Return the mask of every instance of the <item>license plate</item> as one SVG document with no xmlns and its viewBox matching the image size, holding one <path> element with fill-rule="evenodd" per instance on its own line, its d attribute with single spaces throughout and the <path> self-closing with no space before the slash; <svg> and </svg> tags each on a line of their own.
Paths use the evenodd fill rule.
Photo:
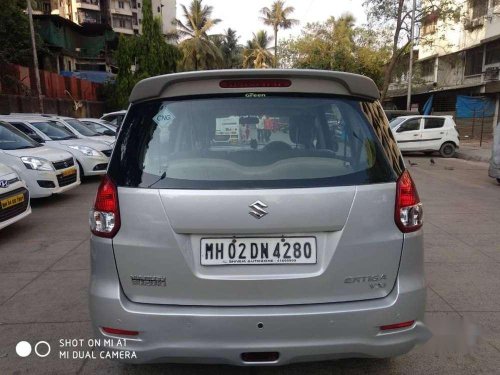
<svg viewBox="0 0 500 375">
<path fill-rule="evenodd" d="M 62 174 L 63 177 L 69 176 L 75 174 L 76 172 L 76 168 L 73 167 L 63 171 Z"/>
<path fill-rule="evenodd" d="M 260 238 L 201 238 L 201 264 L 206 266 L 223 265 L 246 265 L 301 264 L 314 264 L 317 262 L 316 241 L 316 237 L 264 237 Z"/>
<path fill-rule="evenodd" d="M 25 198 L 24 199 L 24 194 L 21 193 L 4 199 L 0 201 L 1 208 L 4 209 L 14 206 L 23 202 L 24 202 Z"/>
</svg>

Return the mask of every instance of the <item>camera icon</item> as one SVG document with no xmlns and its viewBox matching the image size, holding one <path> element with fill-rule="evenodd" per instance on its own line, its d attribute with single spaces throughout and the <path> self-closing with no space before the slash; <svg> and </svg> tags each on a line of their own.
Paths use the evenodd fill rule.
<svg viewBox="0 0 500 375">
<path fill-rule="evenodd" d="M 51 351 L 51 347 L 49 343 L 45 341 L 40 341 L 35 344 L 34 349 L 36 355 L 41 358 L 47 357 Z M 30 343 L 26 341 L 20 341 L 16 346 L 16 352 L 19 357 L 28 357 L 32 351 L 32 347 Z"/>
</svg>

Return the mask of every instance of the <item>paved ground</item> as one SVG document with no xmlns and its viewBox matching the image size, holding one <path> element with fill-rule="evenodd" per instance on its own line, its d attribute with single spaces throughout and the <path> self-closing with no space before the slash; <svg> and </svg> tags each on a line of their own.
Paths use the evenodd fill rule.
<svg viewBox="0 0 500 375">
<path fill-rule="evenodd" d="M 457 158 L 471 161 L 488 162 L 492 155 L 492 141 L 486 141 L 481 144 L 477 141 L 470 141 L 468 142 L 461 142 L 459 149 L 457 151 L 456 156 Z"/>
<path fill-rule="evenodd" d="M 0 233 L 0 374 L 239 374 L 390 374 L 498 374 L 500 365 L 500 186 L 487 176 L 487 164 L 456 160 L 445 160 L 435 157 L 436 165 L 432 166 L 427 158 L 410 155 L 406 157 L 415 165 L 410 167 L 425 205 L 426 273 L 429 287 L 427 311 L 427 319 L 435 335 L 429 343 L 401 357 L 391 360 L 348 360 L 296 365 L 279 368 L 237 368 L 216 366 L 175 365 L 127 366 L 101 359 L 58 359 L 56 352 L 61 338 L 92 338 L 87 310 L 87 291 L 89 268 L 87 215 L 98 181 L 87 182 L 77 189 L 62 196 L 35 202 L 32 216 Z M 32 354 L 27 358 L 17 357 L 14 347 L 23 339 L 33 344 L 41 340 L 47 340 L 54 348 L 47 358 L 38 358 Z"/>
</svg>

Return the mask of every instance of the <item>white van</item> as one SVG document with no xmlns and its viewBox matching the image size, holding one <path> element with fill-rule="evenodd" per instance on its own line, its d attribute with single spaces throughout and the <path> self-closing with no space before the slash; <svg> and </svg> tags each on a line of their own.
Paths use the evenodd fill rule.
<svg viewBox="0 0 500 375">
<path fill-rule="evenodd" d="M 456 150 L 459 146 L 459 135 L 454 121 L 452 116 L 432 116 L 414 115 L 412 116 L 403 116 L 395 118 L 390 122 L 390 126 L 394 134 L 400 150 L 404 152 L 415 151 L 419 151 L 430 154 L 437 151 L 444 157 L 448 158 L 454 156 Z"/>
</svg>

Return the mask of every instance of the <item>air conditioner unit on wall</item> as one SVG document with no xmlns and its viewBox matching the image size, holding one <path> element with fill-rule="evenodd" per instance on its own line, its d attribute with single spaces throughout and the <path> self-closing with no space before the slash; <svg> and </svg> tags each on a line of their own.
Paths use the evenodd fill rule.
<svg viewBox="0 0 500 375">
<path fill-rule="evenodd" d="M 500 72 L 500 67 L 490 67 L 486 69 L 484 73 L 484 80 L 487 81 L 499 80 Z"/>
</svg>

